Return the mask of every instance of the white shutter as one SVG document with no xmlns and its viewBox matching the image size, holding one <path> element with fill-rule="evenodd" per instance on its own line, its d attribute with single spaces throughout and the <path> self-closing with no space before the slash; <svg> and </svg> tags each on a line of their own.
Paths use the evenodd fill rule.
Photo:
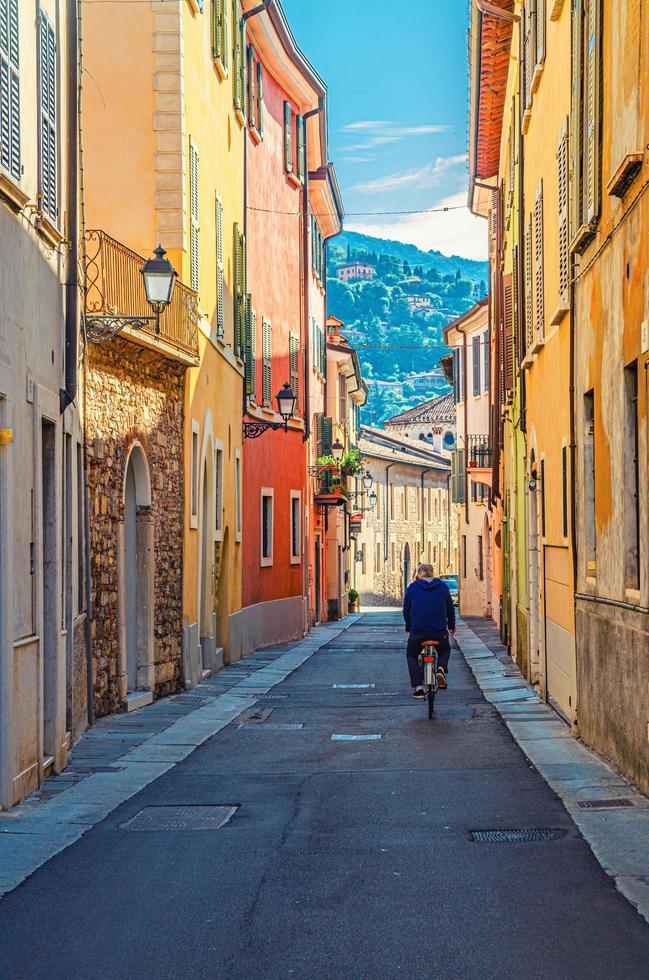
<svg viewBox="0 0 649 980">
<path fill-rule="evenodd" d="M 198 292 L 199 286 L 199 203 L 198 152 L 194 142 L 190 139 L 189 169 L 190 211 L 190 286 Z"/>
<path fill-rule="evenodd" d="M 45 13 L 41 11 L 39 37 L 39 122 L 40 140 L 39 181 L 42 210 L 55 222 L 58 216 L 57 183 L 57 141 L 56 118 L 57 114 L 56 69 L 56 44 L 54 30 Z"/>
<path fill-rule="evenodd" d="M 600 204 L 600 127 L 601 111 L 600 102 L 601 82 L 600 78 L 601 66 L 601 0 L 588 0 L 586 27 L 587 32 L 586 45 L 587 74 L 586 83 L 586 143 L 585 147 L 586 165 L 586 219 L 589 224 L 596 221 L 599 216 Z"/>
<path fill-rule="evenodd" d="M 544 63 L 546 54 L 546 19 L 547 15 L 546 4 L 546 0 L 536 0 L 536 64 L 540 65 Z"/>
<path fill-rule="evenodd" d="M 533 304 L 534 300 L 533 293 L 533 256 L 532 252 L 533 246 L 532 216 L 530 214 L 525 234 L 525 312 L 526 334 L 526 350 L 529 354 L 533 345 L 534 313 Z"/>
<path fill-rule="evenodd" d="M 544 337 L 544 322 L 545 318 L 544 297 L 544 235 L 543 212 L 543 181 L 541 180 L 538 185 L 534 211 L 535 279 L 535 330 L 538 337 Z"/>
<path fill-rule="evenodd" d="M 270 322 L 264 319 L 262 329 L 262 398 L 264 406 L 270 406 L 272 402 L 272 331 Z"/>
<path fill-rule="evenodd" d="M 21 161 L 19 55 L 19 0 L 0 0 L 0 164 L 15 180 L 20 180 L 22 174 Z"/>
<path fill-rule="evenodd" d="M 216 201 L 216 248 L 217 270 L 217 332 L 219 337 L 222 337 L 224 333 L 224 272 L 223 249 L 223 206 L 220 198 L 217 194 Z"/>
<path fill-rule="evenodd" d="M 559 286 L 560 304 L 566 310 L 569 305 L 569 288 L 570 284 L 569 257 L 569 179 L 568 175 L 569 159 L 568 132 L 568 120 L 566 120 L 562 128 L 557 151 L 559 250 Z"/>
</svg>

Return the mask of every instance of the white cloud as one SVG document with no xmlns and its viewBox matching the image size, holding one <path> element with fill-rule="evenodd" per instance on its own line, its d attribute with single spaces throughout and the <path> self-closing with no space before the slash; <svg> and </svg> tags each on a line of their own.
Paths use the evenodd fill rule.
<svg viewBox="0 0 649 980">
<path fill-rule="evenodd" d="M 360 120 L 352 123 L 346 124 L 343 128 L 343 130 L 351 131 L 362 130 L 376 130 L 391 124 L 387 121 Z"/>
<path fill-rule="evenodd" d="M 434 163 L 430 163 L 417 170 L 397 172 L 386 176 L 354 185 L 349 190 L 364 193 L 378 193 L 399 190 L 406 188 L 424 188 L 434 186 L 444 174 L 456 167 L 465 164 L 467 159 L 466 153 L 448 157 L 438 157 Z"/>
<path fill-rule="evenodd" d="M 418 214 L 403 216 L 392 221 L 387 218 L 379 218 L 373 223 L 355 220 L 345 222 L 345 229 L 376 237 L 411 243 L 424 250 L 435 249 L 447 255 L 457 255 L 468 259 L 484 260 L 487 256 L 487 221 L 472 215 L 466 206 L 467 200 L 467 190 L 444 198 L 433 204 L 434 208 L 455 207 L 462 206 L 462 210 Z"/>
<path fill-rule="evenodd" d="M 349 156 L 339 155 L 337 159 L 349 163 L 357 164 L 364 163 L 368 163 L 373 161 L 373 157 L 363 156 L 355 156 L 353 155 Z"/>
</svg>

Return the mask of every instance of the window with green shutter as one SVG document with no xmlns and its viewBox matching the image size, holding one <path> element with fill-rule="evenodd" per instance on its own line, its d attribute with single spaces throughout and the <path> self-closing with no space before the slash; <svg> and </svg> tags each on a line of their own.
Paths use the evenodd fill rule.
<svg viewBox="0 0 649 980">
<path fill-rule="evenodd" d="M 0 164 L 18 182 L 21 177 L 20 101 L 19 58 L 19 0 L 0 0 Z"/>
<path fill-rule="evenodd" d="M 322 419 L 322 455 L 328 456 L 332 456 L 333 436 L 333 421 L 331 417 L 324 416 Z"/>
<path fill-rule="evenodd" d="M 292 333 L 289 337 L 289 353 L 290 385 L 296 399 L 299 399 L 299 359 L 300 349 L 299 338 Z"/>
<path fill-rule="evenodd" d="M 224 334 L 224 266 L 223 243 L 223 206 L 220 198 L 217 194 L 216 199 L 215 218 L 216 248 L 217 288 L 217 335 L 222 338 Z"/>
<path fill-rule="evenodd" d="M 246 388 L 248 396 L 254 401 L 256 398 L 256 313 L 252 306 L 252 298 L 249 293 L 246 297 L 245 324 L 245 348 L 244 359 L 246 375 Z"/>
<path fill-rule="evenodd" d="M 559 250 L 559 298 L 560 306 L 564 309 L 568 309 L 569 305 L 570 270 L 569 247 L 569 157 L 568 134 L 568 120 L 563 125 L 559 140 L 557 152 Z"/>
<path fill-rule="evenodd" d="M 239 42 L 240 50 L 240 79 L 239 86 L 241 94 L 241 111 L 245 117 L 246 112 L 246 104 L 248 83 L 247 80 L 248 71 L 247 52 L 247 32 L 246 23 L 240 15 L 238 23 L 240 40 Z"/>
<path fill-rule="evenodd" d="M 262 402 L 265 407 L 271 407 L 272 403 L 272 330 L 271 323 L 264 318 L 262 326 Z"/>
<path fill-rule="evenodd" d="M 297 164 L 297 175 L 302 184 L 305 180 L 305 126 L 303 117 L 300 115 L 296 115 L 296 142 Z"/>
<path fill-rule="evenodd" d="M 237 356 L 241 356 L 242 348 L 243 319 L 244 313 L 243 307 L 245 294 L 243 265 L 244 255 L 244 250 L 242 246 L 243 238 L 238 223 L 234 223 L 233 233 L 233 263 L 234 267 L 233 286 L 234 348 Z"/>
<path fill-rule="evenodd" d="M 264 113 L 263 90 L 263 69 L 261 61 L 258 61 L 256 66 L 257 84 L 256 126 L 259 135 L 263 138 L 264 126 Z"/>
<path fill-rule="evenodd" d="M 256 105 L 256 91 L 255 58 L 253 45 L 249 44 L 247 50 L 247 109 L 248 121 L 249 127 L 257 128 Z"/>
<path fill-rule="evenodd" d="M 54 29 L 46 14 L 41 11 L 39 34 L 39 135 L 40 139 L 39 156 L 39 184 L 42 210 L 55 222 L 58 216 L 57 169 L 57 134 L 56 119 L 57 115 L 56 68 L 56 43 Z"/>
<path fill-rule="evenodd" d="M 244 90 L 242 86 L 242 66 L 244 62 L 244 52 L 241 47 L 241 0 L 233 0 L 233 7 L 232 5 L 233 17 L 232 42 L 233 46 L 233 99 L 235 108 L 243 113 L 243 106 Z"/>
<path fill-rule="evenodd" d="M 286 101 L 284 103 L 284 166 L 287 173 L 293 173 L 293 132 L 292 128 L 293 120 L 293 114 L 290 102 Z"/>
<path fill-rule="evenodd" d="M 190 286 L 198 292 L 199 286 L 199 179 L 198 168 L 199 160 L 198 153 L 195 143 L 190 138 L 189 155 L 189 187 L 190 209 Z"/>
</svg>

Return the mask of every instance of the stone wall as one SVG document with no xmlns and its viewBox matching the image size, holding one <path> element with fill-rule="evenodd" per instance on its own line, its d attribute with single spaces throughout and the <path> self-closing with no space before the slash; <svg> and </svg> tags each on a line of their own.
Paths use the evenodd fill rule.
<svg viewBox="0 0 649 980">
<path fill-rule="evenodd" d="M 148 464 L 151 488 L 150 514 L 153 524 L 153 689 L 158 697 L 180 689 L 182 682 L 182 567 L 183 545 L 183 416 L 185 368 L 158 353 L 119 336 L 101 347 L 89 345 L 87 381 L 87 436 L 89 464 L 95 715 L 100 716 L 119 710 L 124 704 L 125 684 L 120 662 L 119 584 L 118 580 L 120 529 L 124 520 L 124 494 L 125 468 L 132 443 L 140 443 Z"/>
</svg>

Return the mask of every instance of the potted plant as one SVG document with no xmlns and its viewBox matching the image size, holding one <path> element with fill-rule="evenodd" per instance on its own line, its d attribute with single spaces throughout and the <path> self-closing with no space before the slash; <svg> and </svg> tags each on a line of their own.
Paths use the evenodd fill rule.
<svg viewBox="0 0 649 980">
<path fill-rule="evenodd" d="M 359 594 L 355 589 L 351 588 L 348 593 L 349 612 L 356 612 L 360 610 Z"/>
<path fill-rule="evenodd" d="M 318 493 L 336 496 L 340 496 L 342 491 L 340 473 L 340 464 L 335 460 L 333 456 L 321 456 L 316 461 L 318 488 Z"/>
</svg>

